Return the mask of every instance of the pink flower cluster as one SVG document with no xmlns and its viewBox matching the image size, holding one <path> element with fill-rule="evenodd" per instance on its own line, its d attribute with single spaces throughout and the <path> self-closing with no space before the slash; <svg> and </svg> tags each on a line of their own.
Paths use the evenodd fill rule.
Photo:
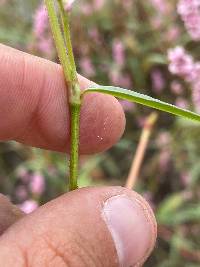
<svg viewBox="0 0 200 267">
<path fill-rule="evenodd" d="M 24 212 L 28 214 L 32 212 L 36 209 L 38 208 L 38 203 L 34 200 L 30 199 L 25 201 L 20 205 L 19 204 L 20 209 Z"/>
<path fill-rule="evenodd" d="M 50 33 L 48 19 L 48 14 L 46 8 L 44 4 L 40 4 L 35 13 L 33 21 L 33 29 L 34 35 L 36 39 L 36 49 L 40 52 L 44 54 L 48 57 L 50 58 L 52 57 L 53 47 L 53 41 Z M 65 7 L 66 12 L 67 12 L 71 11 L 73 4 L 75 0 L 67 0 L 69 1 L 64 1 Z"/>
<path fill-rule="evenodd" d="M 65 6 L 65 10 L 69 12 L 70 11 L 71 11 L 73 4 L 75 1 L 76 0 L 66 0 L 68 1 L 64 1 Z M 65 4 L 65 2 L 66 2 L 66 3 Z"/>
<path fill-rule="evenodd" d="M 38 199 L 42 194 L 45 190 L 46 185 L 45 184 L 45 179 L 43 175 L 39 172 L 30 173 L 27 169 L 23 168 L 19 168 L 18 173 L 19 179 L 21 183 L 16 188 L 15 195 L 20 203 L 19 206 L 25 213 L 30 213 L 38 207 L 38 202 L 34 198 Z"/>
<path fill-rule="evenodd" d="M 98 11 L 102 9 L 105 3 L 105 0 L 93 0 L 92 3 L 85 3 L 81 8 L 82 11 L 84 15 L 90 15 L 94 12 Z"/>
<path fill-rule="evenodd" d="M 124 66 L 125 62 L 125 51 L 124 46 L 122 42 L 118 40 L 116 40 L 113 42 L 112 49 L 113 58 L 116 64 L 117 65 L 121 67 Z"/>
<path fill-rule="evenodd" d="M 41 4 L 36 11 L 34 18 L 34 23 L 33 28 L 34 34 L 36 38 L 37 44 L 37 49 L 41 52 L 47 55 L 47 56 L 51 56 L 53 48 L 53 44 L 51 36 L 49 33 L 48 14 L 46 9 L 44 5 L 42 4 Z"/>
<path fill-rule="evenodd" d="M 42 174 L 38 173 L 34 173 L 30 178 L 31 178 L 30 181 L 29 187 L 32 194 L 41 195 L 45 190 L 45 183 L 44 176 Z"/>
<path fill-rule="evenodd" d="M 200 62 L 195 62 L 192 56 L 186 53 L 185 49 L 182 47 L 177 46 L 173 49 L 168 50 L 169 70 L 170 72 L 182 78 L 187 82 L 190 83 L 192 90 L 192 99 L 195 107 L 198 112 L 200 112 Z"/>
<path fill-rule="evenodd" d="M 132 82 L 129 75 L 126 72 L 125 74 L 121 72 L 122 71 L 116 68 L 114 68 L 109 71 L 109 78 L 112 84 L 117 86 L 121 86 L 126 88 L 130 88 L 132 84 Z"/>
<path fill-rule="evenodd" d="M 114 63 L 112 68 L 110 68 L 109 73 L 109 78 L 112 84 L 113 84 L 117 86 L 121 86 L 126 88 L 130 88 L 132 86 L 132 82 L 128 73 L 123 73 L 123 68 L 125 64 L 126 58 L 125 51 L 125 47 L 123 43 L 119 39 L 115 39 L 112 45 L 112 55 Z"/>
<path fill-rule="evenodd" d="M 150 1 L 153 6 L 159 13 L 163 14 L 167 14 L 169 12 L 170 8 L 170 3 L 169 5 L 168 1 L 164 0 L 150 0 Z"/>
<path fill-rule="evenodd" d="M 85 57 L 87 56 L 83 57 L 82 60 L 81 58 L 79 64 L 82 71 L 82 74 L 89 78 L 93 77 L 95 74 L 95 70 L 92 62 L 89 57 Z"/>
<path fill-rule="evenodd" d="M 169 71 L 173 74 L 177 75 L 183 78 L 187 81 L 189 82 L 193 80 L 194 80 L 194 74 L 195 76 L 194 69 L 194 62 L 192 56 L 188 55 L 183 47 L 178 46 L 176 47 L 168 50 L 168 59 L 170 63 L 169 66 Z"/>
<path fill-rule="evenodd" d="M 133 111 L 135 107 L 135 104 L 129 101 L 125 100 L 121 100 L 119 101 L 122 106 L 123 110 L 127 112 L 129 111 Z"/>
<path fill-rule="evenodd" d="M 200 26 L 199 28 L 200 22 L 200 1 L 198 0 L 179 0 L 178 4 L 177 5 L 177 11 L 179 15 L 180 15 L 189 34 L 193 40 L 200 40 Z"/>
<path fill-rule="evenodd" d="M 165 85 L 165 81 L 164 77 L 162 73 L 159 69 L 154 69 L 151 74 L 152 86 L 152 88 L 155 93 L 159 93 L 162 92 L 163 88 L 164 90 Z"/>
<path fill-rule="evenodd" d="M 156 12 L 150 17 L 150 22 L 154 30 L 161 30 L 161 28 L 165 27 L 163 16 L 169 16 L 169 13 L 173 21 L 173 16 L 171 16 L 173 9 L 173 5 L 170 1 L 166 0 L 151 0 L 149 1 L 145 1 L 150 3 Z M 173 27 L 170 27 L 172 28 L 168 30 L 170 31 L 169 33 L 165 33 L 165 36 L 170 35 L 174 35 L 174 32 L 172 32 Z M 173 24 L 171 21 L 171 25 Z"/>
<path fill-rule="evenodd" d="M 160 148 L 159 163 L 159 167 L 162 172 L 166 172 L 169 167 L 171 156 L 171 148 L 170 144 L 171 140 L 170 136 L 168 132 L 160 132 L 158 136 L 156 141 L 159 148 Z"/>
</svg>

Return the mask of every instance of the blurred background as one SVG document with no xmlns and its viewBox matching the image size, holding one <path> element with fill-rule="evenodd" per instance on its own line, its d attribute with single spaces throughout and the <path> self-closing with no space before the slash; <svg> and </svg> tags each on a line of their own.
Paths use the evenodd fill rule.
<svg viewBox="0 0 200 267">
<path fill-rule="evenodd" d="M 69 2 L 65 9 L 71 12 L 71 22 L 73 45 L 79 73 L 99 83 L 106 85 L 116 85 L 150 95 L 181 107 L 200 112 L 200 1 L 194 0 L 78 0 Z M 153 127 L 150 139 L 134 189 L 145 197 L 152 207 L 158 220 L 158 239 L 155 251 L 144 266 L 165 267 L 195 267 L 200 266 L 200 144 L 200 126 L 196 123 L 159 112 L 158 119 Z M 28 147 L 15 142 L 0 143 L 0 192 L 10 197 L 12 201 L 27 213 L 32 211 L 42 204 L 67 191 L 66 175 L 68 168 L 65 155 Z M 122 138 L 115 146 L 105 153 L 82 157 L 79 181 L 79 186 L 96 185 L 124 185 L 126 181 L 146 119 L 153 110 L 121 100 L 121 102 L 126 114 L 127 122 L 126 130 Z M 49 28 L 46 11 L 41 0 L 0 0 L 0 42 L 16 48 L 57 62 L 56 54 Z"/>
</svg>

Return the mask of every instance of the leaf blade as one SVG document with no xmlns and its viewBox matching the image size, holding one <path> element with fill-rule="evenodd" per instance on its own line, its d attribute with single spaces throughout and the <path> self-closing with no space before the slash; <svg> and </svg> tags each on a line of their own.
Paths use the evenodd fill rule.
<svg viewBox="0 0 200 267">
<path fill-rule="evenodd" d="M 83 97 L 86 93 L 95 92 L 103 93 L 111 95 L 121 99 L 127 100 L 146 106 L 162 111 L 173 114 L 173 115 L 180 116 L 182 117 L 200 122 L 200 114 L 184 109 L 178 107 L 159 100 L 143 94 L 133 91 L 125 89 L 119 87 L 109 86 L 92 86 L 82 91 L 82 95 Z"/>
</svg>

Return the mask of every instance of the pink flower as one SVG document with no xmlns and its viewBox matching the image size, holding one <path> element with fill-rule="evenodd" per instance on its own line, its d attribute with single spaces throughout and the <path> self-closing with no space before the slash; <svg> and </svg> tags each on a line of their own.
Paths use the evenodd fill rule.
<svg viewBox="0 0 200 267">
<path fill-rule="evenodd" d="M 114 85 L 118 85 L 119 87 L 119 82 L 118 84 L 119 78 L 119 72 L 113 68 L 112 67 L 109 73 L 109 78 L 112 84 Z"/>
<path fill-rule="evenodd" d="M 192 90 L 192 100 L 195 107 L 196 111 L 200 113 L 200 62 L 197 62 L 193 65 L 195 66 L 195 70 L 194 75 L 195 73 L 195 78 L 192 82 L 191 84 Z"/>
<path fill-rule="evenodd" d="M 65 0 L 64 2 L 65 6 L 65 10 L 69 12 L 69 10 L 70 12 L 72 8 L 75 1 L 76 0 Z M 65 4 L 65 2 L 66 2 L 66 3 Z"/>
<path fill-rule="evenodd" d="M 53 48 L 53 44 L 51 36 L 49 31 L 48 16 L 47 10 L 43 4 L 42 3 L 36 11 L 34 18 L 33 31 L 36 38 L 37 44 L 37 49 L 41 52 L 49 56 L 50 57 L 52 53 Z"/>
<path fill-rule="evenodd" d="M 157 17 L 152 17 L 151 20 L 151 24 L 154 30 L 156 30 L 160 28 L 162 24 L 162 22 L 163 22 L 161 17 L 159 17 L 155 16 Z"/>
<path fill-rule="evenodd" d="M 93 13 L 93 9 L 92 5 L 88 3 L 88 4 L 85 3 L 82 7 L 81 9 L 83 14 L 87 16 L 91 15 Z"/>
<path fill-rule="evenodd" d="M 135 105 L 135 104 L 129 101 L 125 100 L 121 100 L 119 101 L 122 106 L 125 112 L 126 111 L 132 111 L 134 109 Z"/>
<path fill-rule="evenodd" d="M 36 201 L 29 199 L 31 200 L 27 200 L 21 204 L 19 206 L 21 210 L 28 214 L 32 212 L 36 209 L 38 208 L 38 203 Z"/>
<path fill-rule="evenodd" d="M 200 40 L 200 26 L 199 28 L 200 22 L 200 1 L 198 0 L 179 0 L 177 7 L 177 11 L 179 15 L 180 15 L 189 34 L 193 40 Z"/>
<path fill-rule="evenodd" d="M 180 47 L 177 47 L 174 49 L 169 50 L 168 54 L 168 58 L 170 62 L 169 67 L 169 71 L 171 71 L 171 73 L 175 74 L 182 78 L 186 81 L 190 83 L 192 90 L 192 98 L 195 108 L 199 113 L 200 111 L 200 62 L 194 62 L 193 58 L 185 52 L 184 48 Z M 188 104 L 185 99 L 179 98 L 178 98 L 176 102 L 177 105 L 183 108 L 184 108 L 188 107 Z"/>
<path fill-rule="evenodd" d="M 161 148 L 161 149 L 169 147 L 169 145 L 171 141 L 171 137 L 169 133 L 167 132 L 160 132 L 158 136 L 156 142 L 159 148 Z"/>
<path fill-rule="evenodd" d="M 188 101 L 182 97 L 178 97 L 175 102 L 175 104 L 176 106 L 181 108 L 186 109 L 189 107 Z"/>
<path fill-rule="evenodd" d="M 166 41 L 168 42 L 172 42 L 176 40 L 177 40 L 177 39 L 180 35 L 180 29 L 176 26 L 174 26 L 170 28 L 166 33 Z"/>
<path fill-rule="evenodd" d="M 129 11 L 133 6 L 134 4 L 133 0 L 124 0 L 122 1 L 121 1 L 124 8 Z"/>
<path fill-rule="evenodd" d="M 170 6 L 168 2 L 169 1 L 163 0 L 150 0 L 151 3 L 156 10 L 160 13 L 165 14 L 169 12 L 170 10 Z"/>
<path fill-rule="evenodd" d="M 126 88 L 130 88 L 131 86 L 131 80 L 129 75 L 127 74 L 125 74 L 121 73 L 118 69 L 114 69 L 113 67 L 109 73 L 109 78 L 112 84 L 116 85 L 117 86 L 121 86 Z"/>
<path fill-rule="evenodd" d="M 184 186 L 188 186 L 190 184 L 191 180 L 191 176 L 188 174 L 190 173 L 184 172 L 182 173 L 180 178 L 182 183 Z"/>
<path fill-rule="evenodd" d="M 129 75 L 125 73 L 123 75 L 122 73 L 119 77 L 119 81 L 118 79 L 119 86 L 121 86 L 125 88 L 130 88 L 131 86 L 131 80 Z"/>
<path fill-rule="evenodd" d="M 94 28 L 90 29 L 88 33 L 89 35 L 92 39 L 92 41 L 98 43 L 96 44 L 101 44 L 101 40 L 99 32 L 97 28 Z"/>
<path fill-rule="evenodd" d="M 36 11 L 34 18 L 34 27 L 33 29 L 36 36 L 36 37 L 40 37 L 44 34 L 47 29 L 48 21 L 48 15 L 47 11 L 45 7 L 45 5 L 41 4 L 37 10 Z"/>
<path fill-rule="evenodd" d="M 153 90 L 154 91 L 157 93 L 160 93 L 163 89 L 165 86 L 165 82 L 162 72 L 158 69 L 156 69 L 152 71 L 151 75 Z"/>
<path fill-rule="evenodd" d="M 182 15 L 186 15 L 194 11 L 196 11 L 196 9 L 200 7 L 200 3 L 199 0 L 179 0 L 177 7 L 177 9 L 178 13 Z"/>
<path fill-rule="evenodd" d="M 192 89 L 192 100 L 195 107 L 196 111 L 200 113 L 200 77 L 199 80 L 194 83 L 193 82 Z"/>
<path fill-rule="evenodd" d="M 28 171 L 28 170 L 23 167 L 20 167 L 17 171 L 17 175 L 22 182 L 24 183 L 28 183 L 30 180 L 30 175 Z"/>
<path fill-rule="evenodd" d="M 88 77 L 91 77 L 95 75 L 95 71 L 91 61 L 88 57 L 85 57 L 81 59 L 79 64 L 80 64 L 81 69 L 83 74 Z"/>
<path fill-rule="evenodd" d="M 51 54 L 52 48 L 53 50 L 52 45 L 52 39 L 46 38 L 40 38 L 40 40 L 38 42 L 38 49 L 43 53 L 47 53 Z"/>
<path fill-rule="evenodd" d="M 21 201 L 26 199 L 28 195 L 28 193 L 26 187 L 24 185 L 20 185 L 16 187 L 15 194 L 18 200 Z"/>
<path fill-rule="evenodd" d="M 179 95 L 183 92 L 183 88 L 180 82 L 176 81 L 174 81 L 172 82 L 170 87 L 172 92 L 177 95 Z"/>
<path fill-rule="evenodd" d="M 124 65 L 125 61 L 125 50 L 122 42 L 118 40 L 116 40 L 113 42 L 112 49 L 113 58 L 116 64 L 121 67 Z"/>
<path fill-rule="evenodd" d="M 185 51 L 183 47 L 178 46 L 173 49 L 169 49 L 168 52 L 168 59 L 170 63 L 169 66 L 169 71 L 173 74 L 175 74 L 185 79 L 185 80 L 190 82 L 190 81 L 194 80 L 194 74 L 195 76 L 194 67 L 194 62 L 192 56 L 188 55 Z"/>
<path fill-rule="evenodd" d="M 44 192 L 45 188 L 45 181 L 43 176 L 39 173 L 36 173 L 32 175 L 31 180 L 29 185 L 30 191 L 34 194 L 40 195 Z"/>
<path fill-rule="evenodd" d="M 95 10 L 96 11 L 100 10 L 103 6 L 105 2 L 105 0 L 93 0 L 94 11 Z"/>
</svg>

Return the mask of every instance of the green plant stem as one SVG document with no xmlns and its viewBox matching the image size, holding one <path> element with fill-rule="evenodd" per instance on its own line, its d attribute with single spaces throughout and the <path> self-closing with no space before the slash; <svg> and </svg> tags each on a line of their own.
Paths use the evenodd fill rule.
<svg viewBox="0 0 200 267">
<path fill-rule="evenodd" d="M 78 188 L 77 182 L 78 174 L 79 150 L 79 125 L 80 117 L 81 97 L 81 93 L 76 71 L 76 67 L 74 59 L 70 36 L 69 21 L 68 16 L 65 12 L 62 0 L 58 0 L 59 8 L 61 16 L 63 30 L 63 36 L 60 26 L 57 16 L 54 0 L 44 0 L 48 11 L 50 24 L 54 39 L 57 51 L 64 73 L 67 86 L 68 97 L 69 101 L 70 115 L 71 128 L 70 143 L 70 161 L 69 165 L 70 171 L 69 186 L 69 190 L 73 190 Z M 64 40 L 63 38 L 64 34 Z"/>
<path fill-rule="evenodd" d="M 74 103 L 80 104 L 81 103 L 81 99 L 80 98 L 81 92 L 78 81 L 76 69 L 75 61 L 74 59 L 72 46 L 71 41 L 69 23 L 69 18 L 68 14 L 64 9 L 62 0 L 56 0 L 58 1 L 61 18 L 62 23 L 63 33 L 64 39 L 68 54 L 70 64 L 71 68 L 71 74 L 70 78 L 72 87 L 69 91 L 69 102 L 73 104 Z"/>
<path fill-rule="evenodd" d="M 68 85 L 70 82 L 71 72 L 70 63 L 68 58 L 66 49 L 59 23 L 55 9 L 54 2 L 54 0 L 45 0 L 45 2 L 47 9 L 52 32 L 56 48 L 61 65 L 62 65 L 65 77 L 65 79 Z"/>
<path fill-rule="evenodd" d="M 73 51 L 71 43 L 70 31 L 69 22 L 69 16 L 67 12 L 64 9 L 62 2 L 62 0 L 57 0 L 59 4 L 60 11 L 62 23 L 63 31 L 64 38 L 67 49 L 68 54 L 70 63 L 72 68 L 72 80 L 77 80 L 76 68 L 75 59 L 74 61 Z"/>
<path fill-rule="evenodd" d="M 78 171 L 79 153 L 79 131 L 80 111 L 80 105 L 78 104 L 72 104 L 70 105 L 71 121 L 71 130 L 70 157 L 69 167 L 70 171 L 70 176 L 69 189 L 70 191 L 78 188 L 77 179 L 78 175 Z"/>
</svg>

